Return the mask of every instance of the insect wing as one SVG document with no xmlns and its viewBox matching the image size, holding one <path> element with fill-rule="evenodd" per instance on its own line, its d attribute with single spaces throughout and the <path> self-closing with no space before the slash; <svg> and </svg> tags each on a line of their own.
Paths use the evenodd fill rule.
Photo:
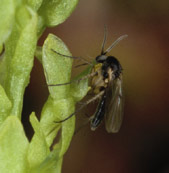
<svg viewBox="0 0 169 173">
<path fill-rule="evenodd" d="M 106 101 L 106 107 L 105 120 L 105 124 L 107 132 L 111 133 L 115 133 L 118 132 L 121 126 L 123 117 L 123 113 L 124 101 L 122 90 L 122 76 L 120 76 L 120 77 L 110 81 L 109 84 L 109 85 L 106 91 L 107 98 Z"/>
</svg>

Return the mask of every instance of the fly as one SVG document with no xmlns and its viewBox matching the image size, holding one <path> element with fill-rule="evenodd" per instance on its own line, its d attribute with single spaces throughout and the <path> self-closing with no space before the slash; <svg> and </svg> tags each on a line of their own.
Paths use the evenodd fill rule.
<svg viewBox="0 0 169 173">
<path fill-rule="evenodd" d="M 94 101 L 95 100 L 99 99 L 100 100 L 95 113 L 90 119 L 91 125 L 91 130 L 95 130 L 100 124 L 103 120 L 104 118 L 105 120 L 105 125 L 107 132 L 111 133 L 115 133 L 118 132 L 121 126 L 123 117 L 123 111 L 124 101 L 122 89 L 122 67 L 120 63 L 114 56 L 109 56 L 105 54 L 109 53 L 112 48 L 122 40 L 128 36 L 124 35 L 120 37 L 114 42 L 104 51 L 104 46 L 107 38 L 106 29 L 105 27 L 104 38 L 103 40 L 101 54 L 99 55 L 95 58 L 96 64 L 93 68 L 90 74 L 78 80 L 82 80 L 87 78 L 91 78 L 90 83 L 91 89 L 95 96 L 89 100 L 84 103 L 86 104 L 83 105 L 73 113 L 66 118 L 56 123 L 60 123 L 65 121 L 70 118 L 74 115 L 85 106 Z M 65 84 L 60 84 L 56 85 L 48 85 L 50 86 L 54 86 L 63 85 Z M 53 50 L 56 53 L 61 54 Z M 69 83 L 64 83 L 66 84 L 70 84 L 71 82 Z M 68 57 L 70 56 L 62 55 Z"/>
</svg>

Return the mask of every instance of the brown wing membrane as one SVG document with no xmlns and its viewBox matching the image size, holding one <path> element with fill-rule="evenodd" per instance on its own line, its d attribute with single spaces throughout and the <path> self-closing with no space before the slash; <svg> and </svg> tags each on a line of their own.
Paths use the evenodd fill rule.
<svg viewBox="0 0 169 173">
<path fill-rule="evenodd" d="M 105 120 L 105 124 L 107 132 L 111 133 L 115 133 L 118 132 L 121 126 L 123 117 L 123 112 L 124 102 L 122 90 L 122 76 L 120 76 L 120 77 L 110 81 L 109 84 L 108 88 L 106 90 L 106 97 L 107 95 L 106 102 L 106 107 Z"/>
</svg>

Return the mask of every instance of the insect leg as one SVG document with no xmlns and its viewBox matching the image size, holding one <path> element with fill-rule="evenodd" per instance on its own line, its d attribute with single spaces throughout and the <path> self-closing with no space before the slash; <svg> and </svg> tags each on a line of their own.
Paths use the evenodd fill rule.
<svg viewBox="0 0 169 173">
<path fill-rule="evenodd" d="M 53 49 L 51 49 L 53 52 L 59 55 L 70 58 L 75 59 L 80 59 L 86 63 L 90 65 L 92 65 L 92 63 L 81 57 L 77 57 L 73 56 L 65 55 L 58 52 Z"/>
<path fill-rule="evenodd" d="M 75 130 L 74 135 L 75 135 L 84 127 L 90 122 L 93 117 L 94 116 L 91 117 L 84 121 L 82 125 Z"/>
<path fill-rule="evenodd" d="M 93 73 L 87 75 L 83 77 L 76 80 L 71 81 L 66 83 L 58 84 L 48 84 L 48 86 L 57 86 L 68 85 L 75 82 L 79 83 L 81 80 L 84 80 L 94 76 L 98 74 L 97 72 L 93 72 Z"/>
<path fill-rule="evenodd" d="M 92 98 L 88 100 L 78 109 L 73 113 L 66 118 L 62 120 L 58 121 L 55 121 L 55 123 L 61 123 L 67 120 L 73 116 L 83 108 L 90 103 L 96 100 L 102 96 L 105 92 L 106 91 L 102 91 L 96 95 Z"/>
<path fill-rule="evenodd" d="M 0 56 L 4 54 L 5 50 L 5 46 L 3 42 L 3 44 L 2 47 L 3 45 L 1 52 L 0 51 Z"/>
<path fill-rule="evenodd" d="M 82 67 L 80 66 L 88 65 L 88 63 L 84 63 L 82 64 L 76 65 L 75 68 Z"/>
</svg>

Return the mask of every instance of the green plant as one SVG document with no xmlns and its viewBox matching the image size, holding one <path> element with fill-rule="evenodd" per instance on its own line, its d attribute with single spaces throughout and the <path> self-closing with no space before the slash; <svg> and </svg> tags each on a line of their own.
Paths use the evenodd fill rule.
<svg viewBox="0 0 169 173">
<path fill-rule="evenodd" d="M 32 139 L 30 142 L 25 135 L 21 121 L 21 116 L 23 101 L 23 97 L 25 89 L 29 82 L 30 74 L 33 64 L 34 55 L 36 55 L 42 63 L 46 78 L 48 84 L 64 83 L 70 81 L 72 62 L 72 58 L 66 58 L 55 53 L 51 49 L 57 50 L 63 54 L 71 55 L 68 49 L 62 41 L 57 37 L 51 34 L 46 39 L 42 48 L 37 47 L 37 40 L 43 32 L 46 27 L 55 26 L 63 22 L 68 18 L 78 2 L 78 0 L 24 0 L 0 0 L 0 53 L 5 45 L 5 52 L 1 54 L 0 65 L 0 148 L 0 172 L 10 173 L 15 172 L 19 173 L 32 172 L 34 173 L 39 172 L 43 173 L 47 172 L 52 173 L 57 173 L 61 172 L 61 167 L 64 154 L 67 150 L 74 132 L 75 121 L 75 117 L 73 117 L 63 123 L 54 123 L 54 121 L 62 120 L 73 112 L 75 108 L 75 103 L 85 96 L 88 90 L 88 80 L 81 81 L 78 85 L 74 83 L 57 87 L 48 87 L 50 94 L 42 110 L 40 121 L 36 118 L 34 111 L 30 116 L 30 121 L 34 130 L 34 134 Z M 52 151 L 49 151 L 54 139 L 61 128 L 61 134 L 59 142 L 55 144 Z M 80 75 L 84 75 L 87 71 Z"/>
</svg>

